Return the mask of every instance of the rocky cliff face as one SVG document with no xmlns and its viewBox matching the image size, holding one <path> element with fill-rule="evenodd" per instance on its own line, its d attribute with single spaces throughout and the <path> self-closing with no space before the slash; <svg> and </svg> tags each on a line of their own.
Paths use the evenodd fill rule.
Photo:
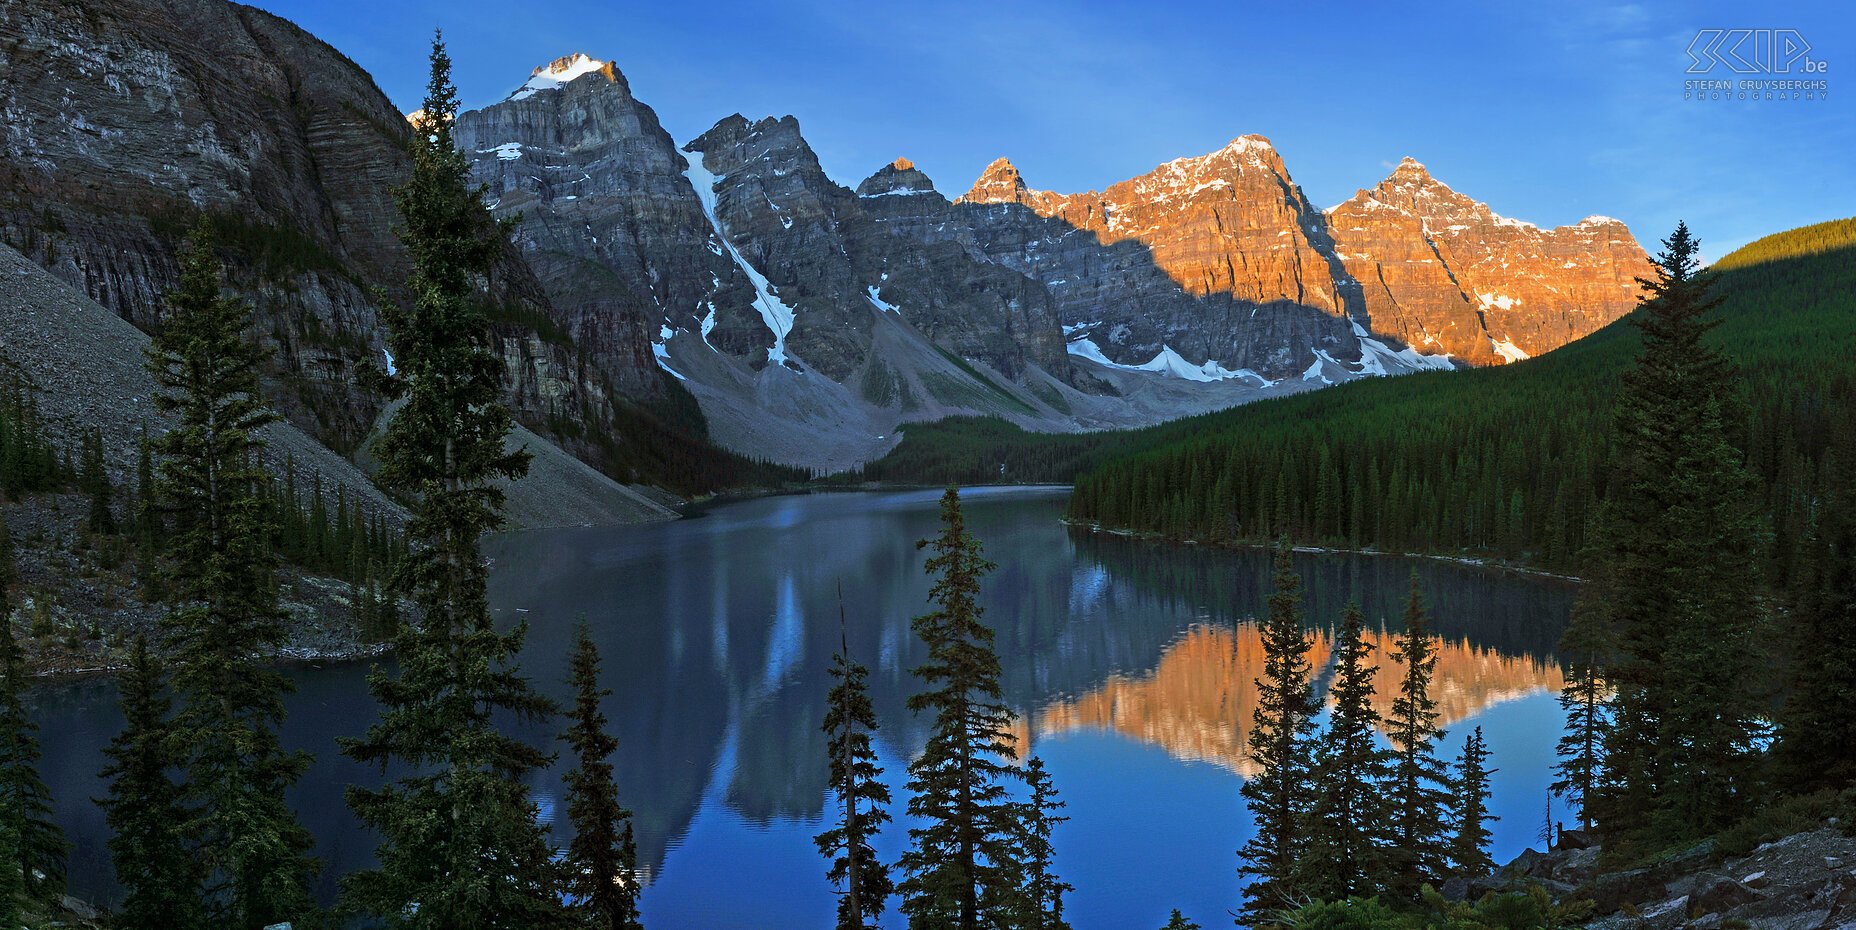
<svg viewBox="0 0 1856 930">
<path fill-rule="evenodd" d="M 1135 366 L 1180 358 L 1208 378 L 1243 376 L 1261 382 L 1308 369 L 1314 349 L 1349 358 L 1358 354 L 1335 294 L 1329 259 L 1313 243 L 1326 244 L 1319 217 L 1289 180 L 1272 148 L 1258 137 L 1246 137 L 1207 157 L 1179 160 L 1102 192 L 1066 195 L 1033 189 L 1007 160 L 995 161 L 960 200 L 949 202 L 937 194 L 891 198 L 871 206 L 891 231 L 921 241 L 957 243 L 975 255 L 1033 277 L 1050 291 L 1077 355 Z"/>
<path fill-rule="evenodd" d="M 897 198 L 880 211 L 892 230 L 915 239 L 956 241 L 975 253 L 1040 279 L 1057 299 L 1073 353 L 1122 365 L 1197 369 L 1212 378 L 1250 371 L 1271 379 L 1318 372 L 1323 379 L 1435 364 L 1438 356 L 1476 365 L 1517 359 L 1549 350 L 1601 327 L 1635 306 L 1633 277 L 1647 272 L 1647 259 L 1623 225 L 1599 217 L 1550 232 L 1498 216 L 1488 206 L 1456 193 L 1408 159 L 1382 184 L 1324 213 L 1310 205 L 1267 138 L 1250 134 L 1207 156 L 1179 159 L 1099 192 L 1061 194 L 1032 188 L 1008 160 L 994 161 L 962 198 L 948 205 L 936 195 Z"/>
<path fill-rule="evenodd" d="M 278 350 L 267 390 L 290 419 L 338 450 L 352 451 L 370 429 L 381 400 L 356 387 L 357 366 L 382 363 L 375 289 L 397 299 L 407 275 L 407 256 L 391 229 L 396 216 L 390 192 L 409 172 L 406 122 L 363 70 L 333 49 L 286 21 L 249 7 L 209 0 L 86 2 L 23 0 L 0 6 L 0 152 L 0 236 L 62 279 L 144 329 L 157 324 L 162 294 L 176 281 L 175 249 L 192 225 L 205 218 L 219 234 L 230 283 L 255 303 L 257 332 Z M 511 400 L 529 422 L 592 419 L 607 401 L 605 386 L 578 378 L 573 352 L 534 324 L 551 313 L 538 284 L 520 261 L 508 261 L 493 276 L 492 299 L 503 311 L 497 324 L 511 368 Z"/>
<path fill-rule="evenodd" d="M 498 216 L 518 217 L 517 244 L 577 344 L 587 351 L 594 368 L 628 393 L 648 392 L 660 368 L 697 397 L 715 437 L 739 451 L 822 467 L 850 466 L 892 444 L 899 421 L 960 413 L 1003 415 L 1043 429 L 1075 427 L 1048 399 L 1076 392 L 1054 303 L 1041 283 L 949 244 L 911 242 L 889 235 L 865 210 L 866 199 L 828 179 L 793 120 L 726 118 L 680 153 L 649 106 L 634 97 L 622 73 L 606 62 L 576 53 L 535 69 L 528 82 L 501 102 L 459 115 L 457 135 Z M 889 184 L 928 183 L 909 166 L 895 165 Z"/>
<path fill-rule="evenodd" d="M 1495 214 L 1487 205 L 1458 193 L 1430 175 L 1425 167 L 1408 157 L 1376 188 L 1361 191 L 1328 213 L 1338 255 L 1359 288 L 1374 332 L 1389 334 L 1426 351 L 1444 351 L 1479 364 L 1518 359 L 1545 352 L 1595 331 L 1632 308 L 1639 293 L 1634 278 L 1649 275 L 1648 258 L 1621 221 L 1596 216 L 1551 231 Z"/>
</svg>

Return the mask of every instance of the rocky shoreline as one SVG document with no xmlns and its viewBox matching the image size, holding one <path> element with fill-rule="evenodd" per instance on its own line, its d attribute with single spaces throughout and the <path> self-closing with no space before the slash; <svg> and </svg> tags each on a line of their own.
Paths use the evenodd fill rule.
<svg viewBox="0 0 1856 930">
<path fill-rule="evenodd" d="M 1486 894 L 1542 888 L 1559 906 L 1589 911 L 1582 925 L 1600 930 L 1823 930 L 1856 926 L 1856 840 L 1835 816 L 1817 828 L 1776 838 L 1744 851 L 1728 850 L 1716 839 L 1648 863 L 1623 868 L 1605 867 L 1603 849 L 1580 831 L 1564 830 L 1560 846 L 1546 853 L 1530 849 L 1492 875 L 1474 879 L 1454 878 L 1441 891 L 1448 900 L 1475 900 Z"/>
</svg>

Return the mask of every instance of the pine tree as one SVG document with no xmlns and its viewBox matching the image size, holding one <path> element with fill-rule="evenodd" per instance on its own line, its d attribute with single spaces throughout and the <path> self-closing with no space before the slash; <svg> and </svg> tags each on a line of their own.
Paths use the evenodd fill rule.
<svg viewBox="0 0 1856 930">
<path fill-rule="evenodd" d="M 1597 536 L 1607 579 L 1603 602 L 1590 604 L 1610 626 L 1616 653 L 1604 675 L 1616 690 L 1604 748 L 1606 773 L 1596 793 L 1585 800 L 1595 820 L 1620 848 L 1654 846 L 1711 832 L 1738 819 L 1757 792 L 1752 778 L 1764 698 L 1758 689 L 1757 609 L 1749 567 L 1755 564 L 1762 531 L 1752 509 L 1756 495 L 1733 439 L 1743 432 L 1732 363 L 1707 342 L 1710 277 L 1699 270 L 1698 244 L 1680 223 L 1655 260 L 1655 279 L 1643 281 L 1642 309 L 1634 316 L 1644 347 L 1616 402 L 1616 470 Z"/>
<path fill-rule="evenodd" d="M 1016 930 L 1070 930 L 1063 915 L 1065 894 L 1074 890 L 1074 886 L 1060 879 L 1054 872 L 1055 848 L 1052 839 L 1055 827 L 1070 818 L 1054 813 L 1065 807 L 1041 758 L 1033 754 L 1026 762 L 1024 775 L 1029 796 L 1020 804 L 1018 819 L 1018 844 L 1021 873 L 1019 895 L 1011 925 Z"/>
<path fill-rule="evenodd" d="M 1449 779 L 1444 763 L 1437 755 L 1436 742 L 1442 735 L 1435 702 L 1430 695 L 1437 659 L 1437 639 L 1429 630 L 1416 571 L 1411 574 L 1409 597 L 1394 655 L 1405 669 L 1387 722 L 1387 733 L 1394 750 L 1391 786 L 1393 817 L 1391 825 L 1392 894 L 1400 899 L 1416 901 L 1423 884 L 1441 881 L 1446 864 L 1444 817 Z"/>
<path fill-rule="evenodd" d="M 186 817 L 181 788 L 168 774 L 180 764 L 169 720 L 170 702 L 164 691 L 163 675 L 143 636 L 137 636 L 119 686 L 125 726 L 104 751 L 110 762 L 101 775 L 111 783 L 106 798 L 99 801 L 113 835 L 108 842 L 115 873 L 125 892 L 110 925 L 118 930 L 202 930 L 208 925 L 200 894 L 204 876 L 190 852 L 184 828 Z"/>
<path fill-rule="evenodd" d="M 1294 880 L 1307 841 L 1302 831 L 1312 796 L 1308 756 L 1313 738 L 1315 705 L 1311 687 L 1310 637 L 1303 625 L 1301 576 L 1293 569 L 1293 547 L 1286 535 L 1278 543 L 1272 592 L 1261 634 L 1264 657 L 1263 676 L 1257 680 L 1258 696 L 1247 744 L 1248 756 L 1258 772 L 1240 787 L 1256 827 L 1252 838 L 1239 853 L 1243 860 L 1238 873 L 1251 880 L 1245 889 L 1245 915 L 1252 925 L 1261 925 L 1283 909 L 1294 906 L 1300 899 Z"/>
<path fill-rule="evenodd" d="M 265 445 L 255 432 L 277 418 L 263 404 L 258 376 L 264 352 L 245 337 L 251 308 L 220 293 L 220 274 L 207 225 L 199 225 L 182 255 L 180 284 L 168 298 L 168 313 L 149 347 L 149 367 L 159 387 L 156 408 L 175 417 L 176 426 L 158 439 L 157 496 L 173 525 L 166 541 L 171 563 L 167 584 L 174 603 L 162 626 L 174 664 L 172 683 L 181 701 L 175 721 L 177 745 L 186 747 L 186 788 L 192 841 L 207 873 L 215 920 L 229 927 L 257 928 L 302 919 L 315 909 L 308 892 L 313 838 L 297 821 L 283 795 L 308 766 L 307 755 L 285 751 L 277 739 L 290 682 L 256 658 L 283 645 L 285 633 L 275 595 L 271 515 L 257 459 Z"/>
<path fill-rule="evenodd" d="M 1567 724 L 1555 748 L 1559 759 L 1554 768 L 1555 780 L 1549 788 L 1579 810 L 1582 827 L 1590 830 L 1593 825 L 1587 799 L 1595 793 L 1604 769 L 1604 745 L 1608 716 L 1609 689 L 1602 674 L 1608 652 L 1605 632 L 1584 603 L 1576 607 L 1559 646 L 1566 665 L 1565 683 L 1558 697 Z"/>
<path fill-rule="evenodd" d="M 24 656 L 13 634 L 9 591 L 15 572 L 12 542 L 4 523 L 0 523 L 0 917 L 9 921 L 4 926 L 19 926 L 17 908 L 22 901 L 51 899 L 62 890 L 66 845 L 62 832 L 51 818 L 50 793 L 36 770 L 41 753 L 34 724 L 27 713 L 22 692 L 27 677 Z"/>
<path fill-rule="evenodd" d="M 1491 834 L 1487 824 L 1500 818 L 1488 813 L 1489 777 L 1495 770 L 1487 768 L 1488 751 L 1480 727 L 1476 727 L 1466 738 L 1463 751 L 1458 760 L 1455 778 L 1455 803 L 1451 818 L 1452 833 L 1449 850 L 1449 867 L 1454 874 L 1473 877 L 1491 874 L 1495 865 L 1487 852 Z"/>
<path fill-rule="evenodd" d="M 1390 753 L 1377 745 L 1375 730 L 1381 719 L 1373 704 L 1375 667 L 1370 660 L 1372 645 L 1365 640 L 1363 615 L 1357 603 L 1347 604 L 1335 642 L 1335 671 L 1331 692 L 1333 703 L 1326 730 L 1320 735 L 1315 756 L 1315 795 L 1307 819 L 1308 842 L 1298 878 L 1298 891 L 1314 899 L 1336 900 L 1377 895 L 1386 889 L 1390 877 L 1385 830 L 1392 812 L 1383 792 L 1390 776 Z"/>
<path fill-rule="evenodd" d="M 401 372 L 393 388 L 406 399 L 376 444 L 382 484 L 411 501 L 407 552 L 398 562 L 394 588 L 409 593 L 419 610 L 419 622 L 402 624 L 394 640 L 399 671 L 375 670 L 369 684 L 383 714 L 364 736 L 345 745 L 348 756 L 396 776 L 378 789 L 350 788 L 347 801 L 362 823 L 381 835 L 376 868 L 351 875 L 343 887 L 349 904 L 395 928 L 415 930 L 545 930 L 566 925 L 550 844 L 524 782 L 551 756 L 498 730 L 500 720 L 546 721 L 556 710 L 520 673 L 516 660 L 527 626 L 499 633 L 491 622 L 480 536 L 500 525 L 503 496 L 495 481 L 525 474 L 528 455 L 504 449 L 513 421 L 499 394 L 501 367 L 475 288 L 500 248 L 497 229 L 483 208 L 450 132 L 458 104 L 442 39 L 435 36 L 425 105 L 414 134 L 412 178 L 395 192 L 403 223 L 400 233 L 413 258 L 411 308 L 386 307 L 387 341 Z"/>
<path fill-rule="evenodd" d="M 878 779 L 882 772 L 870 740 L 878 725 L 865 683 L 868 670 L 850 658 L 841 602 L 841 645 L 833 660 L 831 674 L 836 683 L 829 693 L 823 729 L 828 736 L 830 785 L 840 809 L 836 824 L 814 838 L 821 853 L 831 863 L 827 878 L 841 889 L 836 926 L 839 930 L 859 930 L 876 925 L 894 885 L 871 843 L 890 816 L 886 808 L 891 799 L 888 788 Z"/>
<path fill-rule="evenodd" d="M 571 725 L 563 737 L 575 755 L 576 767 L 566 774 L 568 816 L 575 833 L 566 853 L 567 887 L 579 925 L 595 930 L 637 930 L 641 927 L 637 905 L 636 849 L 630 811 L 620 805 L 610 757 L 618 748 L 617 740 L 607 733 L 607 719 L 600 709 L 600 701 L 612 693 L 598 685 L 600 657 L 585 620 L 580 621 L 571 658 L 569 683 L 577 697 L 569 713 Z"/>
<path fill-rule="evenodd" d="M 977 599 L 980 577 L 994 566 L 983 558 L 980 542 L 967 531 L 957 490 L 950 488 L 941 500 L 942 535 L 917 544 L 934 552 L 925 569 L 938 578 L 929 595 L 936 609 L 912 620 L 913 630 L 927 647 L 928 660 L 913 671 L 930 689 L 909 697 L 908 706 L 917 713 L 932 712 L 934 725 L 924 750 L 910 765 L 908 813 L 924 824 L 910 830 L 911 848 L 898 863 L 906 875 L 899 888 L 911 928 L 976 930 L 1004 919 L 1018 895 L 1017 807 L 1008 795 L 1007 784 L 1021 775 L 1010 764 L 1016 757 L 1009 710 L 1001 703 L 1000 666 Z"/>
</svg>

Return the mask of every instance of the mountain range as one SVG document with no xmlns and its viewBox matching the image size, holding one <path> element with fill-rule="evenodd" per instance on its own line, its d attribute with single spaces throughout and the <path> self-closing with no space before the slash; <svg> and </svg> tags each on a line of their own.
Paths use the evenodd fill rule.
<svg viewBox="0 0 1856 930">
<path fill-rule="evenodd" d="M 1501 216 L 1407 159 L 1376 185 L 1325 211 L 1310 204 L 1269 139 L 1249 134 L 1208 155 L 1178 159 L 1102 190 L 1067 195 L 1036 189 L 1004 158 L 951 200 L 904 157 L 850 188 L 827 176 L 794 118 L 726 117 L 679 145 L 612 62 L 576 53 L 536 68 L 507 98 L 457 115 L 456 134 L 492 214 L 512 221 L 513 240 L 483 292 L 508 371 L 508 398 L 524 426 L 617 479 L 694 493 L 755 479 L 763 461 L 819 472 L 848 469 L 892 449 L 907 425 L 957 415 L 993 416 L 1034 431 L 1067 432 L 1138 426 L 1373 375 L 1497 364 L 1544 353 L 1598 329 L 1632 307 L 1648 260 L 1624 224 L 1600 216 L 1551 230 Z M 0 9 L 1 238 L 58 277 L 145 330 L 158 324 L 160 295 L 175 282 L 174 248 L 194 222 L 211 222 L 226 245 L 230 282 L 256 305 L 258 335 L 277 349 L 266 390 L 291 421 L 343 454 L 356 454 L 386 407 L 359 372 L 384 364 L 378 302 L 402 299 L 408 258 L 393 232 L 392 187 L 407 175 L 408 122 L 353 61 L 281 18 L 217 0 L 80 4 L 25 0 Z"/>
</svg>

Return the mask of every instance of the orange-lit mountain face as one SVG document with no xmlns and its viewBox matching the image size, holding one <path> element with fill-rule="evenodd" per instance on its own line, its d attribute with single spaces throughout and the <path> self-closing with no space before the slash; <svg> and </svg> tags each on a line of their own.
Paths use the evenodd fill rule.
<svg viewBox="0 0 1856 930">
<path fill-rule="evenodd" d="M 992 162 L 959 203 L 1013 204 L 1091 235 L 1102 245 L 1137 242 L 1180 288 L 1198 298 L 1221 294 L 1254 304 L 1291 303 L 1352 321 L 1373 335 L 1429 355 L 1445 354 L 1476 365 L 1512 361 L 1554 349 L 1619 317 L 1636 304 L 1635 278 L 1649 273 L 1648 258 L 1621 222 L 1596 215 L 1573 225 L 1547 230 L 1503 216 L 1432 177 L 1423 165 L 1407 157 L 1385 180 L 1325 212 L 1310 205 L 1268 138 L 1249 134 L 1208 155 L 1179 159 L 1099 192 L 1064 194 L 1032 189 L 1007 159 Z M 1119 361 L 1112 336 L 1097 344 Z"/>
<path fill-rule="evenodd" d="M 1134 677 L 1115 675 L 1094 691 L 1073 699 L 1052 703 L 1034 714 L 1036 734 L 1044 737 L 1076 730 L 1109 730 L 1160 747 L 1177 759 L 1211 762 L 1243 776 L 1256 774 L 1246 749 L 1258 697 L 1257 680 L 1263 670 L 1263 650 L 1259 630 L 1251 624 L 1232 629 L 1195 627 L 1167 650 L 1152 673 Z M 1559 689 L 1563 683 L 1558 666 L 1532 658 L 1505 656 L 1463 641 L 1441 643 L 1432 691 L 1442 727 L 1473 717 L 1493 705 L 1533 693 Z M 1382 715 L 1390 713 L 1402 667 L 1390 654 L 1396 643 L 1390 633 L 1368 632 L 1375 664 L 1376 708 Z M 1320 684 L 1331 657 L 1331 638 L 1317 632 L 1310 654 Z"/>
</svg>

